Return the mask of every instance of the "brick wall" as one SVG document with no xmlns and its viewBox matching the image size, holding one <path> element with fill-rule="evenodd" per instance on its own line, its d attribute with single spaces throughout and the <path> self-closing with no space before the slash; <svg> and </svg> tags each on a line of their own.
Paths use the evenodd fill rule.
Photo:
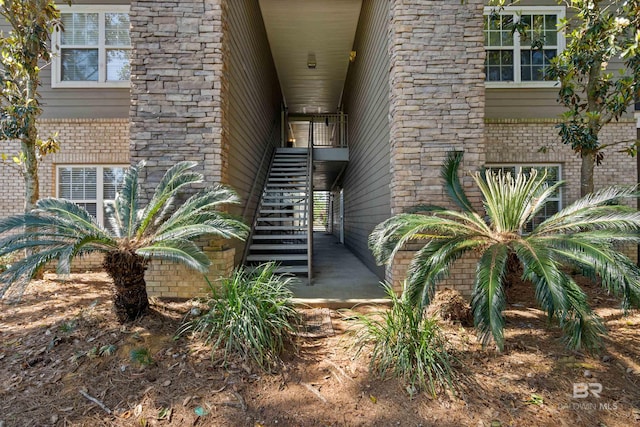
<svg viewBox="0 0 640 427">
<path fill-rule="evenodd" d="M 561 164 L 562 178 L 565 182 L 563 189 L 563 205 L 565 206 L 580 197 L 580 170 L 581 160 L 570 147 L 562 144 L 556 127 L 558 120 L 528 120 L 506 119 L 504 120 L 487 120 L 486 127 L 487 150 L 486 163 L 512 163 L 516 164 L 549 163 Z M 637 180 L 637 169 L 636 160 L 620 150 L 629 144 L 622 144 L 617 147 L 613 146 L 604 150 L 604 160 L 600 166 L 596 166 L 594 174 L 594 185 L 596 189 L 615 184 L 620 185 L 636 184 Z M 609 124 L 601 132 L 599 141 L 603 144 L 610 144 L 623 141 L 633 141 L 636 136 L 635 122 L 628 120 L 621 120 L 620 122 Z"/>
<path fill-rule="evenodd" d="M 56 166 L 68 164 L 79 165 L 111 165 L 118 164 L 129 165 L 129 123 L 127 119 L 40 119 L 39 124 L 39 133 L 44 138 L 57 133 L 57 139 L 61 147 L 59 152 L 45 157 L 39 166 L 40 192 L 40 198 L 56 197 Z M 0 202 L 0 217 L 23 213 L 24 209 L 24 186 L 22 176 L 10 165 L 11 161 L 0 164 L 0 185 L 3 190 L 3 196 Z M 102 259 L 101 255 L 97 255 L 75 260 L 72 265 L 73 271 L 82 271 L 101 268 Z M 3 152 L 13 156 L 19 149 L 19 142 L 10 142 L 3 146 Z"/>
<path fill-rule="evenodd" d="M 196 296 L 204 296 L 208 290 L 208 286 L 203 274 L 188 268 L 185 266 L 162 260 L 153 260 L 145 275 L 148 293 L 152 296 L 172 298 L 192 298 Z M 233 271 L 235 248 L 225 248 L 226 242 L 213 241 L 203 246 L 206 253 L 214 254 L 212 263 L 206 276 L 213 285 L 222 277 L 229 277 Z"/>
<path fill-rule="evenodd" d="M 389 47 L 391 63 L 390 78 L 391 209 L 394 215 L 418 204 L 450 205 L 440 178 L 440 168 L 449 150 L 464 150 L 465 154 L 462 171 L 475 170 L 484 164 L 484 89 L 483 0 L 470 0 L 465 2 L 408 0 L 391 2 Z M 409 253 L 397 259 L 397 264 L 387 270 L 387 277 L 398 290 L 404 277 L 402 271 Z M 461 178 L 473 202 L 480 205 L 479 193 L 475 191 L 470 176 Z M 453 274 L 451 280 L 460 290 L 469 286 L 466 277 Z"/>
</svg>

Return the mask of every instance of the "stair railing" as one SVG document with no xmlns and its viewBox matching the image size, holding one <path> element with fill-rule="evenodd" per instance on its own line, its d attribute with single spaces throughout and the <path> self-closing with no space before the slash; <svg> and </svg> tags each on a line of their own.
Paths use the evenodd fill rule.
<svg viewBox="0 0 640 427">
<path fill-rule="evenodd" d="M 308 231 L 307 229 L 308 236 L 307 240 L 308 278 L 308 285 L 312 285 L 313 267 L 313 159 L 314 137 L 314 122 L 312 117 L 309 128 L 308 160 L 307 161 L 307 223 Z"/>
<path fill-rule="evenodd" d="M 268 144 L 264 151 L 257 171 L 253 181 L 252 186 L 243 209 L 242 218 L 246 218 L 247 213 L 252 200 L 255 194 L 255 191 L 258 186 L 258 182 L 261 176 L 264 176 L 263 188 L 265 186 L 271 171 L 272 161 L 275 154 L 274 139 L 276 131 L 278 127 L 278 118 L 276 118 L 273 123 L 268 140 Z M 255 229 L 263 202 L 264 192 L 262 192 L 259 198 L 252 218 L 250 230 L 246 240 L 242 260 L 242 265 L 246 264 L 246 260 L 249 253 L 250 247 Z M 265 176 L 261 174 L 264 168 L 265 164 L 268 165 Z M 268 163 L 265 162 L 266 159 L 270 159 Z"/>
<path fill-rule="evenodd" d="M 335 114 L 331 114 L 313 115 L 311 120 L 314 136 L 314 146 L 317 148 L 344 148 L 348 147 L 348 116 L 342 112 Z"/>
</svg>

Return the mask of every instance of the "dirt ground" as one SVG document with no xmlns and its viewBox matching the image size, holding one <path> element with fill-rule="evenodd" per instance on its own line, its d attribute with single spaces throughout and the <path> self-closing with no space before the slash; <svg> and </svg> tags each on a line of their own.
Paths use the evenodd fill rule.
<svg viewBox="0 0 640 427">
<path fill-rule="evenodd" d="M 605 352 L 596 358 L 565 351 L 560 342 L 557 328 L 548 326 L 542 312 L 530 307 L 532 296 L 528 289 L 510 291 L 506 333 L 507 347 L 503 354 L 481 348 L 472 329 L 444 322 L 443 328 L 466 369 L 465 389 L 459 396 L 441 395 L 434 399 L 424 394 L 411 397 L 397 380 L 377 380 L 369 377 L 366 357 L 353 359 L 352 337 L 353 321 L 338 312 L 330 312 L 335 335 L 321 338 L 299 338 L 299 353 L 287 356 L 279 374 L 267 374 L 242 364 L 223 370 L 207 348 L 188 338 L 173 339 L 183 317 L 193 306 L 188 302 L 153 301 L 153 312 L 134 324 L 120 326 L 111 311 L 111 284 L 104 274 L 86 273 L 71 276 L 65 283 L 50 275 L 31 284 L 20 303 L 0 304 L 0 427 L 27 426 L 443 426 L 619 426 L 640 425 L 640 314 L 624 317 L 616 301 L 598 288 L 588 287 L 590 299 L 609 329 Z"/>
</svg>

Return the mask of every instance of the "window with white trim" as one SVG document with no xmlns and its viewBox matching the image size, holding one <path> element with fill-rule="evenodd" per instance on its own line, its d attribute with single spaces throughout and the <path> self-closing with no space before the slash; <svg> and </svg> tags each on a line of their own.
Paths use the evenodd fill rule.
<svg viewBox="0 0 640 427">
<path fill-rule="evenodd" d="M 487 87 L 511 87 L 515 86 L 530 87 L 542 86 L 547 87 L 555 85 L 555 81 L 546 80 L 545 71 L 551 60 L 557 56 L 565 47 L 565 38 L 563 32 L 559 30 L 559 26 L 566 13 L 564 7 L 526 7 L 512 8 L 508 7 L 503 10 L 497 10 L 493 8 L 485 8 L 484 31 L 484 41 L 486 53 L 485 65 L 486 81 Z M 516 27 L 525 29 L 521 33 L 514 30 Z"/>
<path fill-rule="evenodd" d="M 57 197 L 71 200 L 88 211 L 102 225 L 109 229 L 108 212 L 107 204 L 114 202 L 117 194 L 123 183 L 125 170 L 129 167 L 124 165 L 106 166 L 65 165 L 57 167 Z"/>
<path fill-rule="evenodd" d="M 485 167 L 494 173 L 501 171 L 504 173 L 510 173 L 514 178 L 517 174 L 522 173 L 529 175 L 531 170 L 536 169 L 540 175 L 546 170 L 547 175 L 545 181 L 548 186 L 552 186 L 561 181 L 561 166 L 557 164 L 543 164 L 525 165 L 503 164 L 492 164 Z M 560 186 L 547 200 L 548 200 L 544 207 L 541 209 L 531 223 L 527 224 L 526 231 L 531 231 L 536 226 L 562 209 L 562 192 Z"/>
<path fill-rule="evenodd" d="M 131 42 L 130 33 L 129 6 L 60 6 L 63 31 L 54 33 L 52 87 L 129 87 Z"/>
</svg>

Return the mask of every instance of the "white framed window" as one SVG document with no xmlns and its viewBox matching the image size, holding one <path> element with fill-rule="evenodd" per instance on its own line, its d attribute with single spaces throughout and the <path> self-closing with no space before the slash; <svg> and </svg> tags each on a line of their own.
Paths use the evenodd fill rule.
<svg viewBox="0 0 640 427">
<path fill-rule="evenodd" d="M 545 71 L 552 58 L 556 57 L 566 46 L 564 33 L 559 30 L 560 21 L 565 17 L 565 8 L 561 6 L 551 7 L 526 7 L 507 7 L 503 10 L 487 7 L 484 12 L 484 41 L 486 53 L 485 66 L 485 87 L 553 87 L 557 82 L 546 80 Z M 526 29 L 523 35 L 513 30 L 516 23 L 524 24 Z"/>
<path fill-rule="evenodd" d="M 57 197 L 70 200 L 83 207 L 104 227 L 110 228 L 107 218 L 107 204 L 114 202 L 117 194 L 123 184 L 124 174 L 129 165 L 58 165 L 57 170 Z"/>
<path fill-rule="evenodd" d="M 60 11 L 64 30 L 53 34 L 52 87 L 74 87 L 87 88 L 110 87 L 129 87 L 131 42 L 130 33 L 129 6 L 114 5 L 108 6 L 85 5 L 79 6 L 61 6 Z"/>
<path fill-rule="evenodd" d="M 511 173 L 512 177 L 520 173 L 524 173 L 528 175 L 532 169 L 536 169 L 540 175 L 546 170 L 547 175 L 545 182 L 550 186 L 554 185 L 562 180 L 562 169 L 560 164 L 489 164 L 485 168 L 495 173 L 501 171 L 504 173 Z M 562 209 L 562 189 L 560 186 L 548 200 L 544 207 L 538 213 L 531 223 L 527 224 L 526 231 L 530 231 L 536 226 Z"/>
</svg>

